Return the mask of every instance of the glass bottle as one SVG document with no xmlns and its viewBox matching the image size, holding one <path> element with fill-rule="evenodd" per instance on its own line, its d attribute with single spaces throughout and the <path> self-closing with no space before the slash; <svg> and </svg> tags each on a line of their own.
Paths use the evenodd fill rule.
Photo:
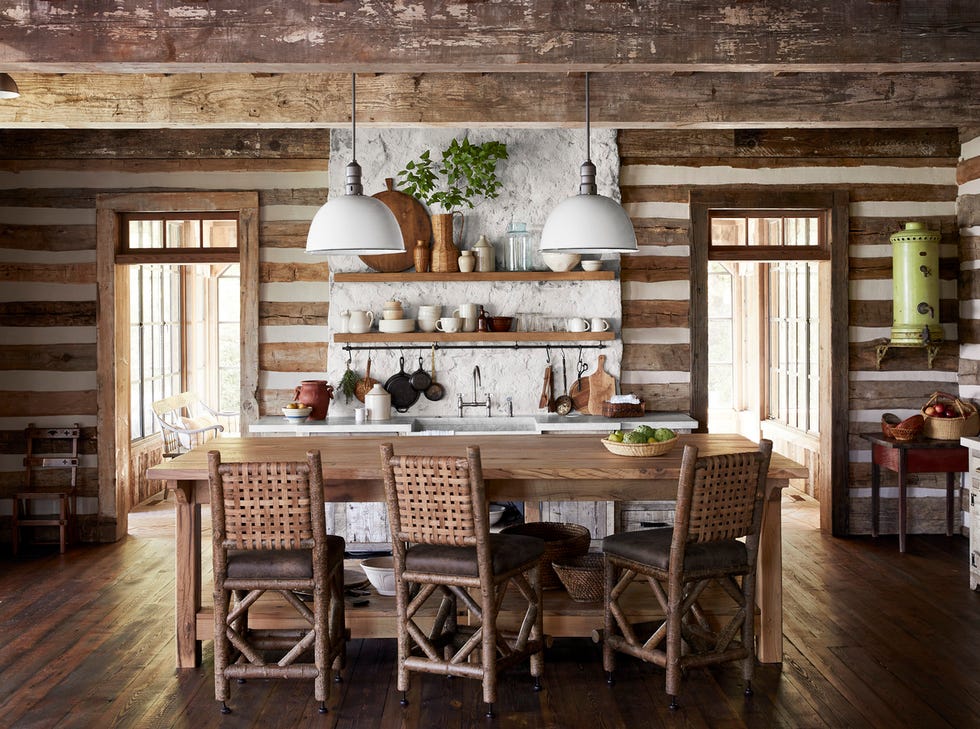
<svg viewBox="0 0 980 729">
<path fill-rule="evenodd" d="M 507 234 L 506 267 L 508 271 L 532 271 L 531 237 L 524 223 L 512 222 Z"/>
</svg>

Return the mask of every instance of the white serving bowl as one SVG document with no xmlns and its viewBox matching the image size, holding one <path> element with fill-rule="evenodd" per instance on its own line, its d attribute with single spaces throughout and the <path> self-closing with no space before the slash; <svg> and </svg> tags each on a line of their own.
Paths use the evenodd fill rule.
<svg viewBox="0 0 980 729">
<path fill-rule="evenodd" d="M 409 333 L 415 331 L 415 319 L 383 319 L 378 322 L 379 332 L 388 333 Z"/>
<path fill-rule="evenodd" d="M 573 253 L 564 253 L 549 251 L 541 254 L 546 265 L 554 272 L 566 272 L 571 270 L 578 264 L 581 259 L 581 254 Z"/>
<path fill-rule="evenodd" d="M 595 272 L 601 270 L 602 266 L 602 260 L 586 260 L 581 262 L 581 266 L 584 271 Z"/>
<path fill-rule="evenodd" d="M 393 561 L 392 556 L 382 556 L 365 559 L 361 562 L 361 566 L 368 579 L 379 595 L 392 596 L 396 594 Z"/>
<path fill-rule="evenodd" d="M 290 421 L 303 421 L 309 416 L 312 411 L 312 407 L 308 406 L 297 408 L 289 408 L 283 407 L 282 410 L 283 415 Z"/>
<path fill-rule="evenodd" d="M 489 523 L 491 526 L 497 524 L 501 519 L 506 509 L 506 506 L 498 504 L 489 504 Z"/>
</svg>

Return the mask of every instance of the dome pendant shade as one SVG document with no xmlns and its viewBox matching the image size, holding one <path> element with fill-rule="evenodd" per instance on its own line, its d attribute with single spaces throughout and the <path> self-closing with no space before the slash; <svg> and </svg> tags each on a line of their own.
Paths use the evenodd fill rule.
<svg viewBox="0 0 980 729">
<path fill-rule="evenodd" d="M 312 221 L 308 234 L 306 249 L 307 253 L 347 255 L 370 255 L 405 252 L 401 230 L 396 218 L 387 206 L 377 198 L 360 195 L 345 195 L 329 201 L 319 208 Z"/>
<path fill-rule="evenodd" d="M 609 252 L 628 253 L 637 251 L 636 235 L 631 220 L 623 208 L 611 198 L 595 194 L 580 194 L 564 200 L 550 213 L 543 228 L 540 247 L 541 251 L 557 251 L 573 253 L 604 253 Z"/>
<path fill-rule="evenodd" d="M 8 74 L 4 73 L 0 73 L 0 99 L 9 99 L 18 98 L 20 95 L 17 85 L 13 78 Z"/>
</svg>

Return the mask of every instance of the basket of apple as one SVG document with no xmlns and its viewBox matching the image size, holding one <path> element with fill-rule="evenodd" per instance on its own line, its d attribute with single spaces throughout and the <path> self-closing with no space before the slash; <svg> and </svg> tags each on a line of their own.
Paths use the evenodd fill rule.
<svg viewBox="0 0 980 729">
<path fill-rule="evenodd" d="M 923 435 L 928 438 L 947 440 L 955 440 L 961 437 L 977 435 L 980 430 L 980 416 L 975 406 L 961 400 L 952 394 L 936 391 L 921 410 L 924 420 Z"/>
<path fill-rule="evenodd" d="M 607 450 L 618 455 L 639 457 L 664 455 L 672 449 L 678 440 L 676 433 L 668 428 L 652 428 L 647 425 L 641 425 L 631 431 L 615 430 L 601 441 Z"/>
</svg>

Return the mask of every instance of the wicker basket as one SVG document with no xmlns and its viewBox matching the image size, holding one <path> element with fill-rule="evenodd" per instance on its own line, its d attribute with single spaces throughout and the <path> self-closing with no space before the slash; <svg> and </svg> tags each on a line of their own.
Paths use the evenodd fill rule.
<svg viewBox="0 0 980 729">
<path fill-rule="evenodd" d="M 980 430 L 980 416 L 976 407 L 959 399 L 955 396 L 947 393 L 937 391 L 932 395 L 927 403 L 922 409 L 924 419 L 923 436 L 930 438 L 944 440 L 956 440 L 964 436 L 976 436 Z M 925 411 L 927 407 L 937 404 L 941 403 L 959 414 L 955 417 L 938 417 L 927 415 Z"/>
<path fill-rule="evenodd" d="M 630 403 L 612 403 L 607 401 L 602 403 L 602 416 L 609 418 L 619 418 L 642 417 L 645 413 L 645 404 L 642 399 L 638 404 Z"/>
<path fill-rule="evenodd" d="M 604 597 L 603 568 L 603 554 L 592 552 L 579 557 L 567 559 L 561 562 L 554 562 L 552 566 L 571 598 L 577 602 L 594 602 L 601 601 Z"/>
<path fill-rule="evenodd" d="M 882 431 L 885 436 L 900 441 L 911 441 L 917 437 L 922 433 L 924 426 L 924 416 L 916 414 L 902 421 L 897 415 L 891 413 L 884 413 L 882 416 L 881 425 Z"/>
<path fill-rule="evenodd" d="M 571 558 L 584 555 L 588 552 L 591 541 L 591 534 L 585 526 L 575 524 L 551 522 L 529 522 L 506 527 L 501 530 L 500 534 L 516 534 L 541 538 L 545 543 L 541 569 L 541 583 L 543 589 L 561 589 L 562 583 L 552 566 L 553 562 L 564 562 Z"/>
<path fill-rule="evenodd" d="M 605 438 L 601 440 L 602 444 L 611 452 L 617 455 L 640 457 L 660 456 L 665 454 L 672 450 L 678 439 L 676 435 L 675 437 L 669 440 L 660 442 L 641 444 L 636 444 L 612 441 Z"/>
</svg>

